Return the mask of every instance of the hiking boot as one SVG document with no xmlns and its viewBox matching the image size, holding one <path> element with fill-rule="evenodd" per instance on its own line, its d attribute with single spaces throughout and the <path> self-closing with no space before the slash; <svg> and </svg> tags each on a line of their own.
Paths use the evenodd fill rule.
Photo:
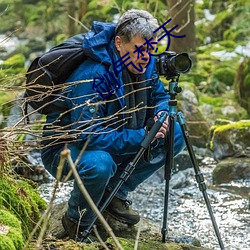
<svg viewBox="0 0 250 250">
<path fill-rule="evenodd" d="M 69 238 L 79 242 L 91 243 L 92 242 L 97 241 L 97 238 L 91 234 L 85 239 L 82 234 L 86 228 L 86 227 L 81 226 L 70 218 L 68 216 L 66 212 L 62 218 L 62 224 L 66 233 L 65 237 L 66 236 L 70 237 Z"/>
<path fill-rule="evenodd" d="M 121 222 L 126 224 L 131 225 L 137 224 L 140 220 L 140 217 L 138 213 L 130 208 L 131 204 L 132 206 L 132 201 L 126 200 L 122 200 L 116 197 L 115 196 L 108 206 L 105 211 L 117 220 Z"/>
</svg>

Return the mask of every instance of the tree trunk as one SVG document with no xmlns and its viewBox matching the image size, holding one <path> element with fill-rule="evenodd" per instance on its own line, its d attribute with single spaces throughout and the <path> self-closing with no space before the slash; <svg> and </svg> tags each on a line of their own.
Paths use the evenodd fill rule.
<svg viewBox="0 0 250 250">
<path fill-rule="evenodd" d="M 76 5 L 75 0 L 69 0 L 67 4 L 68 13 L 70 17 L 69 16 L 68 27 L 68 32 L 69 36 L 72 36 L 76 34 L 76 24 L 74 19 L 78 18 L 76 16 Z"/>
<path fill-rule="evenodd" d="M 168 30 L 172 28 L 176 25 L 179 26 L 170 33 L 177 36 L 187 35 L 183 38 L 177 38 L 171 37 L 170 50 L 174 51 L 178 53 L 183 52 L 188 52 L 194 61 L 195 57 L 196 46 L 195 31 L 195 12 L 194 10 L 195 0 L 167 0 L 168 10 L 169 8 L 168 18 L 173 19 L 170 21 Z"/>
<path fill-rule="evenodd" d="M 79 20 L 81 20 L 87 12 L 87 0 L 83 0 L 79 1 L 79 7 L 78 16 Z"/>
</svg>

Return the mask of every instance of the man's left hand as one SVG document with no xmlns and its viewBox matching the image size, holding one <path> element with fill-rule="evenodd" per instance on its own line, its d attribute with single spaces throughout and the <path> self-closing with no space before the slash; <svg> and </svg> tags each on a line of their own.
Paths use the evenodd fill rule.
<svg viewBox="0 0 250 250">
<path fill-rule="evenodd" d="M 157 133 L 155 137 L 155 139 L 164 138 L 165 138 L 166 133 L 169 131 L 169 124 L 168 120 L 169 122 L 168 116 L 167 116 L 161 127 Z M 160 116 L 163 111 L 159 112 L 154 118 L 155 123 L 156 122 Z"/>
</svg>

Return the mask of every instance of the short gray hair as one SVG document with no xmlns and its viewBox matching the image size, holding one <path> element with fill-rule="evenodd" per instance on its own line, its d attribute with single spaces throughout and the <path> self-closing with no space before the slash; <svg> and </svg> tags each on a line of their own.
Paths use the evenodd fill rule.
<svg viewBox="0 0 250 250">
<path fill-rule="evenodd" d="M 116 28 L 116 36 L 120 36 L 124 41 L 126 43 L 130 42 L 134 36 L 138 34 L 142 36 L 141 37 L 149 39 L 152 37 L 154 38 L 158 37 L 156 33 L 152 33 L 158 28 L 158 23 L 156 19 L 148 12 L 143 10 L 139 10 L 133 9 L 124 13 L 119 19 Z"/>
</svg>

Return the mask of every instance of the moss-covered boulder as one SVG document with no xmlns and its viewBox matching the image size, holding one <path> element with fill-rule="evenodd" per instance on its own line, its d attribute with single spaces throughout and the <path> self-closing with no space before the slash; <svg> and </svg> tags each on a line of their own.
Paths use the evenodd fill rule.
<svg viewBox="0 0 250 250">
<path fill-rule="evenodd" d="M 244 179 L 250 179 L 250 158 L 243 157 L 241 158 L 231 158 L 229 157 L 219 162 L 216 166 L 213 172 L 213 183 L 216 184 L 227 183 L 233 180 Z"/>
<path fill-rule="evenodd" d="M 25 239 L 27 238 L 29 234 L 33 229 L 35 225 L 38 221 L 41 215 L 41 211 L 45 210 L 46 204 L 44 200 L 40 196 L 34 187 L 25 180 L 15 179 L 5 174 L 1 174 L 0 179 L 0 208 L 3 208 L 7 210 L 17 218 L 21 223 L 22 233 Z M 1 246 L 1 240 L 0 243 L 0 249 L 4 249 Z"/>
<path fill-rule="evenodd" d="M 249 99 L 250 93 L 250 58 L 246 58 L 240 65 L 237 72 L 237 76 L 235 82 L 235 94 L 241 106 L 243 107 L 247 110 L 249 117 L 250 115 L 250 103 Z"/>
<path fill-rule="evenodd" d="M 245 156 L 250 157 L 250 120 L 244 120 L 236 122 L 230 122 L 227 124 L 222 125 L 218 124 L 214 125 L 211 129 L 210 149 L 213 151 L 215 159 L 219 160 L 227 157 L 234 156 Z"/>
<path fill-rule="evenodd" d="M 22 249 L 24 242 L 23 236 L 22 234 L 21 223 L 17 218 L 16 216 L 4 209 L 0 209 L 0 249 L 9 250 L 17 250 Z"/>
</svg>

